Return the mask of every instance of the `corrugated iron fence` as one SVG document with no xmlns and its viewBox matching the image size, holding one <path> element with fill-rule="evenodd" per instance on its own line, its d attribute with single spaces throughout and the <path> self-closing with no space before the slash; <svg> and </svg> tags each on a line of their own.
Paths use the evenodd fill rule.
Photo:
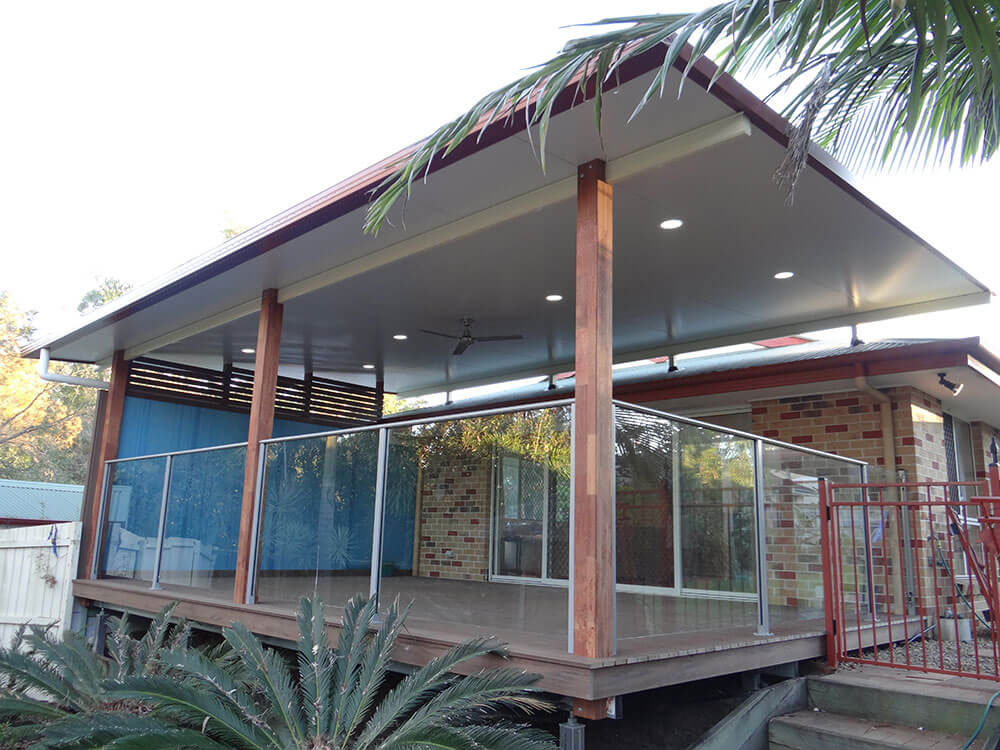
<svg viewBox="0 0 1000 750">
<path fill-rule="evenodd" d="M 821 536 L 829 662 L 834 667 L 843 662 L 989 679 L 1000 681 L 1000 636 L 996 621 L 1000 614 L 998 599 L 998 539 L 1000 535 L 1000 476 L 994 464 L 986 480 L 971 482 L 836 483 L 820 480 Z"/>
<path fill-rule="evenodd" d="M 50 632 L 59 637 L 70 622 L 72 610 L 72 580 L 76 572 L 82 524 L 78 521 L 47 525 L 0 529 L 0 646 L 7 646 L 18 628 L 23 625 L 38 625 L 50 628 Z"/>
</svg>

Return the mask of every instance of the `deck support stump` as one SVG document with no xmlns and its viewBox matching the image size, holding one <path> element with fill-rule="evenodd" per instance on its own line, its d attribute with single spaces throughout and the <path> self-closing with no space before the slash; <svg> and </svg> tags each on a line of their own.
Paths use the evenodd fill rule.
<svg viewBox="0 0 1000 750">
<path fill-rule="evenodd" d="M 272 437 L 283 308 L 278 302 L 277 289 L 268 289 L 263 292 L 258 327 L 253 384 L 241 510 L 233 599 L 236 604 L 247 603 L 247 590 L 252 547 L 255 541 L 253 537 L 253 520 L 260 459 L 260 441 Z"/>
</svg>

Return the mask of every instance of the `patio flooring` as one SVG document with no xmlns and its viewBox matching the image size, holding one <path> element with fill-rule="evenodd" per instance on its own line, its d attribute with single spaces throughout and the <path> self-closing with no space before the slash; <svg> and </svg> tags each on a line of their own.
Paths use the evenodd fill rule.
<svg viewBox="0 0 1000 750">
<path fill-rule="evenodd" d="M 395 655 L 402 664 L 420 665 L 462 640 L 479 635 L 490 635 L 509 646 L 510 658 L 501 662 L 541 674 L 541 687 L 562 695 L 591 699 L 818 657 L 825 653 L 824 622 L 820 619 L 797 619 L 795 611 L 772 611 L 772 635 L 755 636 L 756 607 L 754 602 L 627 593 L 619 592 L 617 604 L 618 639 L 616 655 L 596 660 L 567 653 L 568 591 L 563 587 L 402 577 L 383 578 L 383 600 L 414 601 Z M 257 634 L 288 642 L 296 637 L 295 610 L 299 596 L 311 593 L 315 583 L 324 602 L 341 603 L 356 591 L 367 591 L 367 577 L 263 577 L 259 584 L 257 605 L 234 605 L 231 580 L 217 578 L 211 590 L 165 584 L 161 590 L 152 591 L 147 582 L 120 580 L 76 580 L 74 586 L 75 596 L 140 613 L 153 613 L 170 600 L 180 600 L 179 615 L 212 626 L 225 626 L 238 618 Z M 334 638 L 338 630 L 341 607 L 329 603 L 328 625 Z M 490 665 L 489 659 L 470 665 L 469 669 Z M 885 641 L 884 627 L 874 636 Z"/>
</svg>

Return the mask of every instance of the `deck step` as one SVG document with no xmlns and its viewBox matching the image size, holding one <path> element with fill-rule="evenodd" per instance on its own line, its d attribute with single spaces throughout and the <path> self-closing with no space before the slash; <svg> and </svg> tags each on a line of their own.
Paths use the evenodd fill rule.
<svg viewBox="0 0 1000 750">
<path fill-rule="evenodd" d="M 867 721 L 936 731 L 948 734 L 970 735 L 981 719 L 990 696 L 1000 686 L 993 682 L 911 673 L 886 669 L 866 669 L 865 671 L 843 672 L 828 677 L 810 678 L 808 685 L 809 708 L 817 707 L 823 712 L 850 716 Z M 1000 726 L 1000 700 L 992 706 L 982 736 L 991 736 Z"/>
<path fill-rule="evenodd" d="M 969 736 L 904 726 L 823 711 L 806 709 L 772 719 L 769 724 L 768 738 L 770 750 L 874 750 L 880 748 L 906 748 L 910 750 L 949 750 L 962 748 Z M 974 747 L 983 746 L 979 742 Z"/>
</svg>

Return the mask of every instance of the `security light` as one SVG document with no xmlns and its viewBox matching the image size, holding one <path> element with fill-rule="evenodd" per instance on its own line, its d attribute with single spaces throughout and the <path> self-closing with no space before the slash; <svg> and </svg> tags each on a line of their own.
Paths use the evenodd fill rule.
<svg viewBox="0 0 1000 750">
<path fill-rule="evenodd" d="M 794 272 L 786 271 L 781 271 L 783 272 L 778 272 L 774 274 L 774 278 L 780 280 L 790 279 L 794 276 Z"/>
<path fill-rule="evenodd" d="M 393 339 L 398 341 L 402 341 L 407 340 L 408 336 L 402 333 L 398 333 L 393 335 Z"/>
<path fill-rule="evenodd" d="M 663 220 L 659 225 L 661 229 L 666 230 L 671 230 L 679 228 L 684 225 L 682 224 L 684 223 L 681 219 L 675 218 Z"/>
<path fill-rule="evenodd" d="M 367 363 L 362 365 L 363 369 L 372 370 L 370 369 L 375 369 L 375 365 L 373 364 Z"/>
<path fill-rule="evenodd" d="M 962 391 L 964 387 L 964 384 L 957 384 L 947 379 L 945 371 L 938 373 L 939 379 L 939 384 L 943 386 L 952 392 L 953 396 L 957 397 Z"/>
<path fill-rule="evenodd" d="M 563 296 L 559 294 L 550 294 L 545 297 L 546 301 L 551 302 L 558 302 L 562 300 Z"/>
<path fill-rule="evenodd" d="M 255 353 L 255 349 L 253 348 L 242 348 L 241 351 L 244 354 L 253 354 Z"/>
</svg>

